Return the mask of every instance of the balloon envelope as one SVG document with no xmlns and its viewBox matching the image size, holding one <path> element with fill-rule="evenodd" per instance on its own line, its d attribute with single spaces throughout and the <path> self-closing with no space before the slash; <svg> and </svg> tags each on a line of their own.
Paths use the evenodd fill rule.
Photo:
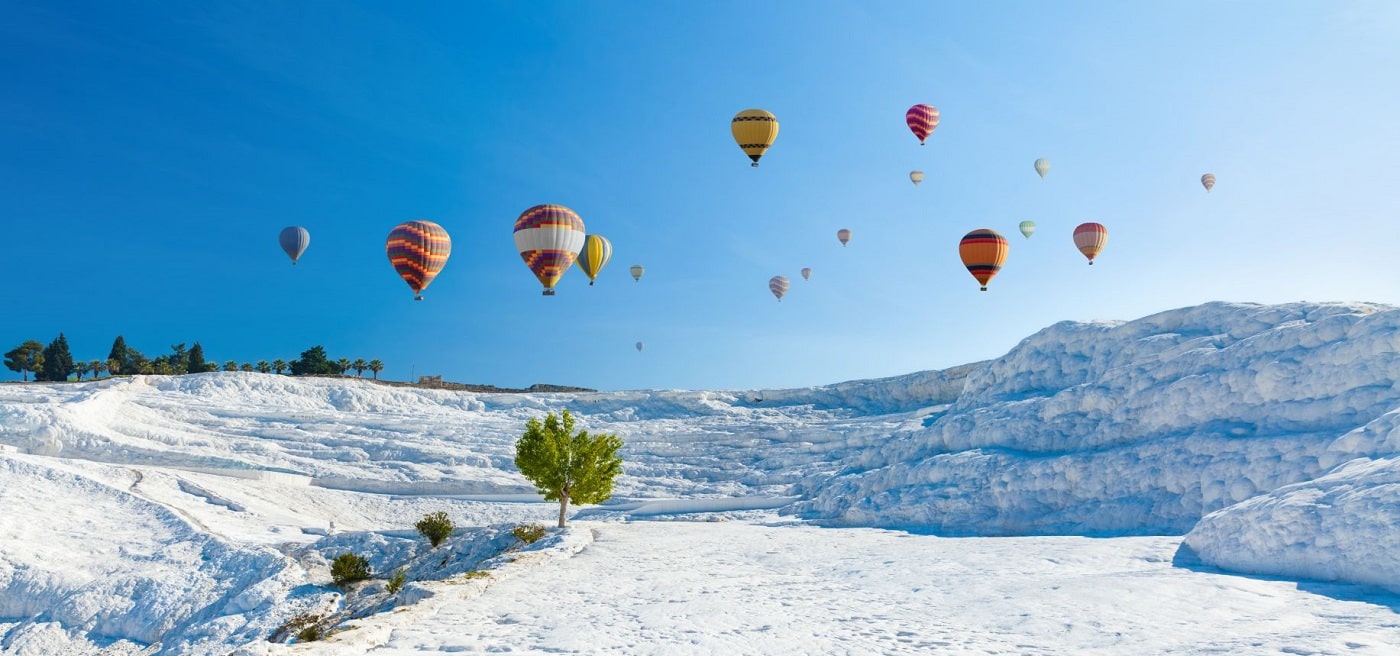
<svg viewBox="0 0 1400 656">
<path fill-rule="evenodd" d="M 1036 230 L 1036 224 L 1032 221 L 1026 220 L 1028 221 L 1022 221 L 1019 225 L 1019 229 L 1023 236 L 1029 239 Z"/>
<path fill-rule="evenodd" d="M 610 259 L 612 252 L 611 244 L 606 238 L 596 235 L 587 235 L 577 261 L 580 268 L 590 280 L 589 284 L 593 285 L 597 275 Z"/>
<path fill-rule="evenodd" d="M 915 170 L 910 172 L 909 176 L 914 185 L 917 186 L 923 181 L 925 177 L 923 171 Z"/>
<path fill-rule="evenodd" d="M 1208 173 L 1201 176 L 1201 183 L 1209 193 L 1216 182 L 1216 175 Z"/>
<path fill-rule="evenodd" d="M 1049 160 L 1044 158 L 1035 159 L 1034 166 L 1035 170 L 1043 180 L 1051 167 Z"/>
<path fill-rule="evenodd" d="M 1103 224 L 1089 222 L 1081 224 L 1074 229 L 1073 236 L 1075 245 L 1088 260 L 1090 265 L 1106 243 L 1107 237 L 1107 231 Z"/>
<path fill-rule="evenodd" d="M 848 229 L 840 229 L 837 233 L 838 240 L 842 243 L 843 247 L 847 244 L 850 239 L 851 235 L 851 231 Z"/>
<path fill-rule="evenodd" d="M 635 346 L 636 350 L 640 352 L 642 351 L 644 346 L 643 342 L 639 341 L 635 343 Z"/>
<path fill-rule="evenodd" d="M 803 268 L 800 273 L 805 280 L 809 280 L 812 270 L 811 268 Z"/>
<path fill-rule="evenodd" d="M 392 266 L 416 294 L 416 300 L 422 300 L 421 293 L 441 271 L 450 255 L 452 243 L 447 232 L 438 224 L 428 221 L 409 221 L 394 227 L 386 241 L 386 251 Z"/>
<path fill-rule="evenodd" d="M 780 301 L 789 288 L 789 282 L 787 278 L 779 275 L 771 278 L 768 286 L 772 294 Z"/>
<path fill-rule="evenodd" d="M 546 204 L 534 206 L 524 211 L 515 222 L 514 233 L 515 244 L 523 260 L 544 286 L 543 295 L 554 295 L 554 287 L 574 262 L 584 244 L 586 235 L 583 221 L 574 211 L 562 205 Z"/>
<path fill-rule="evenodd" d="M 644 267 L 641 265 L 633 265 L 629 268 L 629 272 L 635 281 L 639 281 L 642 276 L 644 272 Z"/>
<path fill-rule="evenodd" d="M 1005 261 L 1009 250 L 1009 244 L 1003 236 L 994 230 L 984 228 L 971 231 L 962 238 L 959 245 L 959 252 L 962 262 L 975 279 L 980 283 L 982 291 L 986 291 L 988 282 L 997 274 Z"/>
<path fill-rule="evenodd" d="M 918 104 L 911 107 L 906 113 L 906 124 L 923 145 L 926 139 L 938 126 L 940 119 L 939 109 L 927 104 Z"/>
<path fill-rule="evenodd" d="M 279 243 L 282 249 L 290 258 L 294 266 L 309 245 L 309 233 L 305 228 L 297 226 L 291 226 L 283 229 L 279 235 Z"/>
<path fill-rule="evenodd" d="M 778 121 L 772 113 L 761 109 L 746 109 L 735 115 L 731 122 L 731 132 L 737 144 L 752 159 L 752 166 L 757 167 L 759 160 L 774 142 L 779 130 Z"/>
</svg>

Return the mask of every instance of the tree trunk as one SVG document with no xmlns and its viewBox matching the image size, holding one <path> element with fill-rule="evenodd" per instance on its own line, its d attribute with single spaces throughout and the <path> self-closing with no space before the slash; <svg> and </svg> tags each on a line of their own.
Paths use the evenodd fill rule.
<svg viewBox="0 0 1400 656">
<path fill-rule="evenodd" d="M 560 497 L 560 506 L 558 526 L 560 528 L 566 528 L 566 511 L 568 503 L 568 498 L 567 494 L 562 494 Z"/>
</svg>

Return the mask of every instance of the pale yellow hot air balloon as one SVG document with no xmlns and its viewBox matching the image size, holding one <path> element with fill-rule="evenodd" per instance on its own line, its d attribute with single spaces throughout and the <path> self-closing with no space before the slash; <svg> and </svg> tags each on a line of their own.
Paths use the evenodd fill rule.
<svg viewBox="0 0 1400 656">
<path fill-rule="evenodd" d="M 909 177 L 915 186 L 917 186 L 923 181 L 925 177 L 923 172 L 919 170 L 915 170 L 910 172 Z"/>
<path fill-rule="evenodd" d="M 1051 167 L 1049 160 L 1044 158 L 1035 159 L 1034 165 L 1034 169 L 1043 180 Z"/>
<path fill-rule="evenodd" d="M 731 131 L 736 142 L 743 151 L 751 158 L 753 167 L 757 167 L 760 159 L 775 140 L 779 130 L 778 121 L 772 113 L 761 109 L 747 109 L 736 114 L 731 123 Z"/>
</svg>

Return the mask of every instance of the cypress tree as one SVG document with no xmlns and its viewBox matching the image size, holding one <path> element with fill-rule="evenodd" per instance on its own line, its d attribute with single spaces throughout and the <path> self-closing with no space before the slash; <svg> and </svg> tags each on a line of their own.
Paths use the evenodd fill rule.
<svg viewBox="0 0 1400 656">
<path fill-rule="evenodd" d="M 200 373 L 207 371 L 202 345 L 196 341 L 188 352 L 186 370 L 189 373 Z"/>
<path fill-rule="evenodd" d="M 69 375 L 76 371 L 65 335 L 61 332 L 60 335 L 44 349 L 44 362 L 42 368 L 43 380 L 52 381 L 66 381 Z"/>
<path fill-rule="evenodd" d="M 131 370 L 127 347 L 122 335 L 118 335 L 115 340 L 108 355 L 109 367 L 112 360 L 119 364 L 120 371 L 114 370 L 110 370 L 113 375 L 120 373 L 132 374 L 137 372 Z"/>
</svg>

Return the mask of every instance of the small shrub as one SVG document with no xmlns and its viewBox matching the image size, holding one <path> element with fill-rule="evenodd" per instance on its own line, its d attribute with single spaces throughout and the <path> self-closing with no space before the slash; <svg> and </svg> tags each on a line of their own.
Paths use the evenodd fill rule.
<svg viewBox="0 0 1400 656">
<path fill-rule="evenodd" d="M 349 552 L 338 555 L 334 560 L 331 567 L 332 578 L 336 584 L 344 584 L 369 579 L 372 573 L 368 560 L 361 556 Z"/>
<path fill-rule="evenodd" d="M 491 573 L 483 570 L 474 570 L 466 573 L 464 576 L 467 579 L 472 579 L 489 578 Z"/>
<path fill-rule="evenodd" d="M 521 541 L 527 544 L 532 544 L 545 536 L 546 532 L 546 528 L 542 525 L 536 524 L 530 525 L 519 525 L 512 529 L 512 534 Z"/>
<path fill-rule="evenodd" d="M 322 637 L 321 632 L 315 625 L 303 628 L 297 635 L 298 642 L 311 642 L 319 640 Z"/>
<path fill-rule="evenodd" d="M 391 594 L 397 594 L 402 588 L 406 581 L 406 576 L 404 568 L 399 568 L 389 580 L 386 586 L 386 591 Z"/>
<path fill-rule="evenodd" d="M 455 528 L 453 523 L 444 511 L 438 511 L 424 516 L 415 526 L 420 534 L 428 539 L 432 547 L 436 547 L 449 537 Z"/>
</svg>

